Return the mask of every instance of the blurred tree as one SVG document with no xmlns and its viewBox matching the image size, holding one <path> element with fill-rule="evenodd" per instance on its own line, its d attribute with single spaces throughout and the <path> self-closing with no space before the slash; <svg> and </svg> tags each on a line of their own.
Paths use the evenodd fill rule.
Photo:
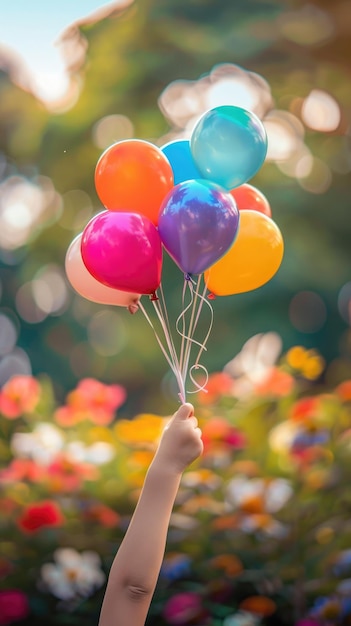
<svg viewBox="0 0 351 626">
<path fill-rule="evenodd" d="M 83 301 L 68 288 L 67 300 L 40 317 L 22 316 L 18 292 L 50 266 L 63 273 L 65 253 L 71 240 L 100 207 L 94 187 L 94 168 L 103 148 L 95 138 L 99 122 L 108 116 L 117 115 L 129 123 L 111 137 L 111 141 L 132 136 L 160 143 L 171 127 L 158 106 L 160 95 L 175 80 L 197 81 L 219 63 L 233 63 L 260 75 L 269 83 L 277 109 L 284 110 L 301 119 L 303 102 L 313 89 L 330 93 L 340 106 L 341 120 L 335 131 L 320 132 L 305 125 L 305 143 L 317 159 L 315 176 L 305 182 L 283 172 L 278 162 L 267 162 L 253 181 L 270 200 L 274 218 L 284 234 L 286 249 L 284 262 L 276 278 L 256 292 L 214 300 L 215 321 L 204 363 L 210 370 L 221 368 L 240 348 L 244 341 L 254 333 L 275 330 L 281 334 L 286 348 L 295 343 L 318 348 L 328 361 L 338 356 L 340 343 L 345 346 L 348 321 L 338 308 L 339 291 L 350 279 L 350 221 L 348 217 L 348 193 L 351 163 L 349 133 L 351 102 L 349 57 L 351 25 L 345 1 L 338 0 L 332 3 L 322 0 L 313 1 L 213 0 L 171 0 L 167 4 L 152 0 L 134 3 L 125 11 L 93 23 L 80 24 L 66 33 L 65 45 L 78 45 L 82 37 L 88 43 L 84 63 L 72 66 L 72 83 L 83 85 L 75 104 L 53 113 L 16 83 L 17 64 L 4 57 L 0 79 L 0 169 L 4 186 L 11 176 L 20 177 L 47 190 L 50 180 L 59 197 L 19 246 L 4 246 L 1 253 L 2 311 L 17 317 L 18 345 L 28 353 L 34 373 L 45 371 L 53 378 L 62 394 L 80 377 L 90 375 L 126 384 L 130 400 L 124 411 L 131 414 L 159 403 L 160 381 L 168 369 L 142 314 L 130 318 L 125 311 L 112 311 L 109 320 L 119 338 L 115 354 L 92 345 L 92 322 L 109 308 Z M 165 258 L 165 290 L 171 309 L 179 310 L 179 271 Z M 309 300 L 300 306 L 294 298 L 301 291 L 316 293 L 322 306 L 315 312 Z M 308 325 L 301 323 L 308 315 L 320 317 L 320 323 Z M 161 402 L 167 407 L 175 400 L 164 391 Z M 2 216 L 6 209 L 2 192 Z"/>
</svg>

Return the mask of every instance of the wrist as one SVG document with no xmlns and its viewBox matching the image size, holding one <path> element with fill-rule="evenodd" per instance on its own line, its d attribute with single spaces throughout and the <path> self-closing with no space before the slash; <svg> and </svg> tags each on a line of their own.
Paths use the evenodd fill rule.
<svg viewBox="0 0 351 626">
<path fill-rule="evenodd" d="M 180 480 L 184 470 L 184 468 L 180 466 L 180 464 L 165 457 L 158 451 L 157 451 L 150 466 L 150 470 L 154 473 L 164 477 L 174 478 L 178 478 Z"/>
</svg>

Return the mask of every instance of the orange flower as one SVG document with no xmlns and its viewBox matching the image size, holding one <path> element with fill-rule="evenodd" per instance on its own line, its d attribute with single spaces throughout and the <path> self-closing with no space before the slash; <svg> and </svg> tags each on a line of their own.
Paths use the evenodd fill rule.
<svg viewBox="0 0 351 626">
<path fill-rule="evenodd" d="M 224 571 L 225 574 L 231 577 L 239 575 L 243 570 L 243 565 L 239 558 L 232 554 L 220 554 L 215 557 L 211 560 L 211 564 L 213 567 Z"/>
<path fill-rule="evenodd" d="M 105 527 L 110 528 L 114 527 L 118 525 L 120 521 L 120 516 L 114 510 L 107 506 L 102 504 L 95 504 L 88 509 L 85 514 L 86 519 L 90 521 L 95 521 Z"/>
<path fill-rule="evenodd" d="M 30 533 L 34 533 L 44 527 L 54 527 L 62 525 L 64 522 L 64 518 L 60 509 L 56 503 L 52 501 L 44 501 L 27 506 L 22 515 L 17 521 L 19 528 L 25 532 Z"/>
<path fill-rule="evenodd" d="M 346 380 L 338 385 L 335 390 L 335 391 L 340 398 L 344 401 L 351 401 L 351 380 Z"/>
<path fill-rule="evenodd" d="M 276 605 L 270 598 L 263 596 L 250 596 L 240 603 L 239 607 L 240 609 L 260 616 L 261 617 L 267 617 L 273 614 L 276 610 Z"/>
<path fill-rule="evenodd" d="M 230 530 L 237 527 L 238 526 L 239 518 L 238 514 L 228 514 L 219 517 L 215 519 L 214 520 L 212 524 L 213 528 L 217 531 Z"/>
<path fill-rule="evenodd" d="M 200 391 L 198 395 L 199 401 L 203 404 L 211 404 L 215 402 L 223 395 L 232 395 L 233 386 L 234 382 L 231 376 L 223 372 L 219 372 L 210 375 L 205 390 Z"/>
<path fill-rule="evenodd" d="M 69 406 L 62 406 L 57 409 L 54 413 L 54 419 L 60 426 L 65 427 L 70 427 L 75 425 L 80 422 L 89 417 L 89 414 L 85 413 L 81 411 L 78 411 Z"/>
<path fill-rule="evenodd" d="M 13 376 L 9 381 L 7 381 L 0 392 L 0 411 L 7 419 L 14 419 L 25 413 L 33 411 L 37 405 L 40 397 L 41 390 L 40 385 L 36 379 L 30 376 L 22 375 Z"/>
<path fill-rule="evenodd" d="M 269 368 L 269 370 L 265 378 L 254 386 L 256 394 L 261 396 L 270 395 L 281 397 L 289 395 L 293 390 L 295 382 L 294 378 L 288 373 L 281 370 L 276 367 Z"/>
</svg>

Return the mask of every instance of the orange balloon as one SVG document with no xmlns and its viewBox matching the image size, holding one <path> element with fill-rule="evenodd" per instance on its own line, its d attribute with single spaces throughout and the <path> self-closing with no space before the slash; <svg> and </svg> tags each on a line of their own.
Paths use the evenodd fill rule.
<svg viewBox="0 0 351 626">
<path fill-rule="evenodd" d="M 107 209 L 115 211 L 132 212 L 141 214 L 149 218 L 157 226 L 161 203 L 166 195 L 174 187 L 173 171 L 168 159 L 158 147 L 151 143 L 143 140 L 132 139 L 118 142 L 107 148 L 98 160 L 95 171 L 95 187 L 100 200 Z"/>
<path fill-rule="evenodd" d="M 205 272 L 205 281 L 208 289 L 212 294 L 220 296 L 242 293 L 256 289 L 270 280 L 278 270 L 282 260 L 284 251 L 284 244 L 281 232 L 273 220 L 260 212 L 251 210 L 245 210 L 240 213 L 240 219 L 237 237 L 228 252 L 218 261 Z"/>
<path fill-rule="evenodd" d="M 248 184 L 245 184 L 233 189 L 229 192 L 236 202 L 238 210 L 256 210 L 270 217 L 272 216 L 271 208 L 269 202 L 262 192 L 253 186 Z"/>
</svg>

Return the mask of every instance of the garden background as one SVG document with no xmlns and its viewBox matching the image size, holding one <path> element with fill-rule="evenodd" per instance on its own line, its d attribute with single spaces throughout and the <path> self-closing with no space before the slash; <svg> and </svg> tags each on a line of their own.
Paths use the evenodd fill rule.
<svg viewBox="0 0 351 626">
<path fill-rule="evenodd" d="M 165 417 L 178 405 L 173 381 L 153 333 L 142 314 L 89 302 L 74 292 L 65 275 L 65 255 L 70 242 L 101 207 L 94 188 L 94 168 L 102 151 L 116 140 L 137 137 L 161 146 L 173 138 L 188 137 L 196 119 L 211 106 L 233 104 L 255 111 L 267 129 L 269 146 L 266 162 L 252 181 L 267 197 L 285 242 L 284 260 L 274 279 L 256 291 L 213 300 L 214 324 L 202 361 L 210 373 L 208 392 L 191 396 L 204 431 L 205 455 L 185 476 L 170 529 L 169 547 L 148 624 L 207 624 L 230 626 L 249 624 L 349 624 L 351 619 L 351 502 L 349 492 L 351 447 L 351 278 L 349 198 L 351 161 L 350 127 L 351 105 L 350 70 L 351 13 L 348 1 L 181 0 L 130 2 L 109 3 L 97 13 L 66 27 L 57 45 L 66 64 L 65 90 L 53 101 L 58 82 L 34 83 L 21 58 L 0 41 L 0 387 L 1 534 L 0 557 L 0 624 L 97 624 L 105 577 L 129 519 Z M 171 312 L 180 308 L 179 269 L 165 257 L 163 285 Z M 39 17 L 35 25 L 19 10 L 18 29 L 32 28 L 33 45 L 45 27 Z"/>
</svg>

